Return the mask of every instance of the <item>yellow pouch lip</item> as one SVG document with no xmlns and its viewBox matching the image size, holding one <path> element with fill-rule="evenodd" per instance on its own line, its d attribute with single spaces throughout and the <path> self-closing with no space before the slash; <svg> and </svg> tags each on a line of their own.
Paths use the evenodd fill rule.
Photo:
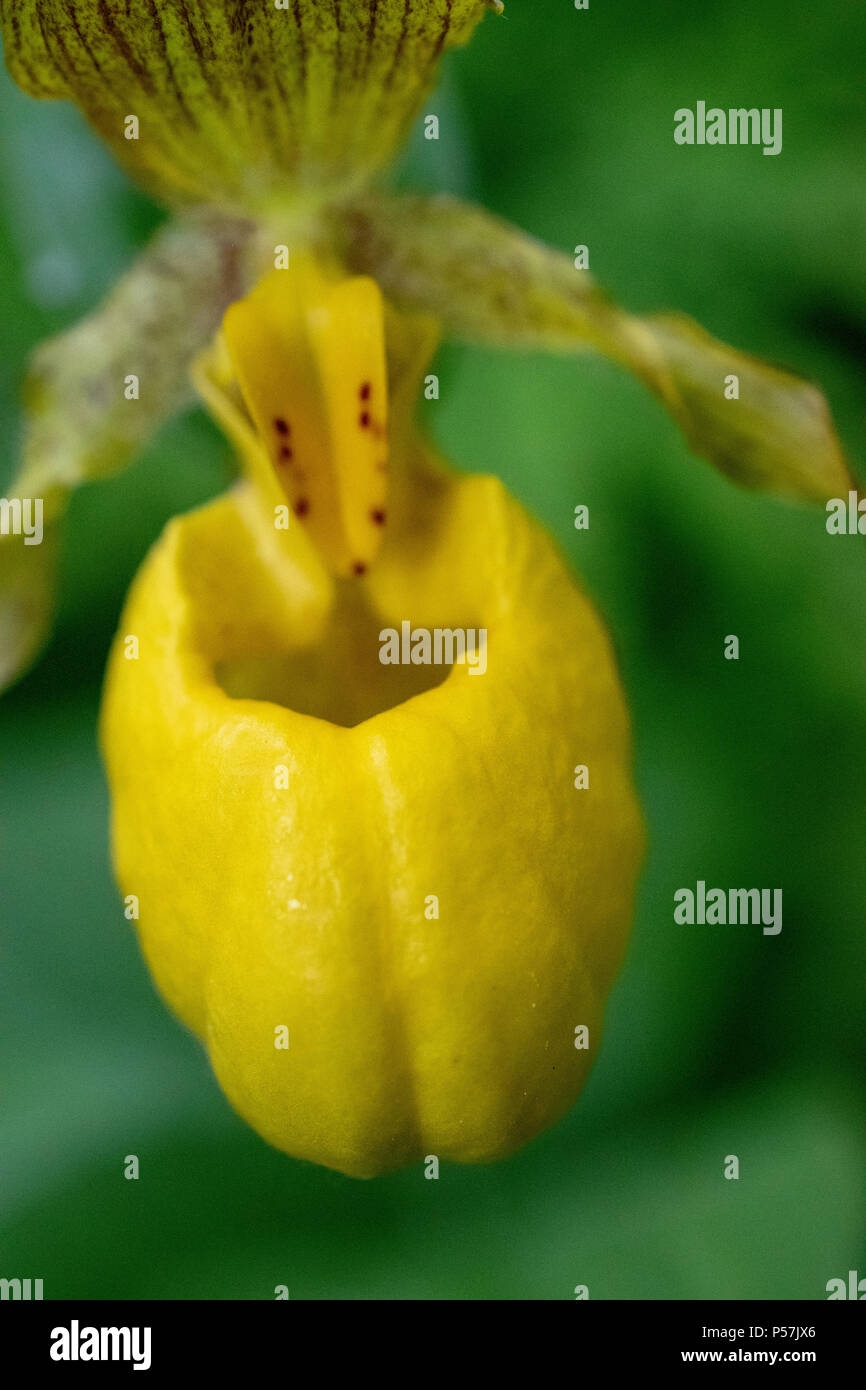
<svg viewBox="0 0 866 1390">
<path fill-rule="evenodd" d="M 643 833 L 631 781 L 628 719 L 605 629 L 545 533 L 492 477 L 445 475 L 420 445 L 405 479 L 408 504 L 368 578 L 378 607 L 427 627 L 471 610 L 490 630 L 489 670 L 477 678 L 456 667 L 441 684 L 349 728 L 266 701 L 231 698 L 214 679 L 214 662 L 227 653 L 320 638 L 334 584 L 297 530 L 297 548 L 272 532 L 252 485 L 246 484 L 171 524 L 136 578 L 108 670 L 101 732 L 112 796 L 113 854 L 122 891 L 140 895 L 139 939 L 157 984 L 173 1010 L 203 1040 L 226 1096 L 261 1136 L 286 1152 L 362 1177 L 400 1167 L 429 1152 L 464 1162 L 485 1162 L 520 1146 L 564 1111 L 583 1085 L 600 1035 L 602 1002 L 624 950 Z M 573 790 L 571 768 L 580 757 L 593 768 L 592 795 Z M 273 1026 L 284 1022 L 294 1030 L 288 1055 L 273 1050 Z M 590 1026 L 593 1050 L 575 1051 L 574 1024 Z M 427 893 L 442 894 L 441 920 L 425 919 Z M 139 661 L 125 660 L 124 635 L 140 636 Z M 227 611 L 243 619 L 243 628 L 225 628 Z M 284 764 L 289 775 L 281 790 L 273 775 Z"/>
</svg>

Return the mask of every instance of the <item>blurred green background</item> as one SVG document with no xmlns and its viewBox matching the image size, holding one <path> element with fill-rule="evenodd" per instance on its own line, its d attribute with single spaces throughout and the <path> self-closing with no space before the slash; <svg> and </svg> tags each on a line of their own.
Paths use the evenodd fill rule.
<svg viewBox="0 0 866 1390">
<path fill-rule="evenodd" d="M 425 1181 L 422 1167 L 364 1184 L 270 1151 L 227 1107 L 198 1044 L 170 1018 L 153 990 L 109 874 L 106 794 L 94 730 L 105 654 L 132 574 L 167 518 L 222 490 L 233 470 L 225 442 L 199 412 L 166 429 L 130 472 L 75 497 L 67 531 L 57 632 L 36 669 L 2 701 L 2 1107 L 0 1111 L 0 1276 L 43 1277 L 46 1298 L 270 1298 L 281 1283 L 297 1298 L 567 1299 L 583 1283 L 593 1298 L 824 1298 L 827 1280 L 866 1267 L 866 1013 L 866 553 L 860 540 L 826 535 L 823 513 L 743 494 L 691 456 L 661 408 L 634 382 L 605 361 L 514 356 L 448 345 L 440 355 L 441 400 L 424 404 L 429 429 L 460 467 L 497 472 L 557 536 L 611 624 L 634 716 L 637 777 L 652 837 L 627 964 L 612 994 L 601 1055 L 581 1101 L 561 1124 L 512 1159 L 484 1169 L 443 1166 L 439 1182 Z M 823 11 L 801 0 L 658 4 L 509 0 L 506 20 L 487 19 L 467 50 L 450 55 L 429 109 L 441 115 L 439 144 L 415 137 L 398 174 L 403 185 L 449 189 L 482 202 L 564 250 L 588 243 L 593 274 L 633 310 L 683 309 L 719 337 L 819 381 L 862 478 L 866 298 L 863 270 L 866 119 L 860 74 L 865 18 L 856 0 Z M 14 468 L 21 375 L 30 348 L 92 307 L 163 216 L 114 167 L 71 108 L 28 100 L 4 78 L 0 90 L 1 489 Z M 784 108 L 784 152 L 773 159 L 752 148 L 684 149 L 673 144 L 673 110 L 696 102 Z M 696 882 L 784 888 L 784 931 L 675 926 L 672 892 Z M 740 662 L 722 660 L 725 634 L 740 635 Z M 590 531 L 573 531 L 573 507 L 589 503 Z M 124 1155 L 140 1158 L 140 1181 L 123 1179 Z M 722 1178 L 728 1153 L 740 1156 L 740 1181 Z"/>
</svg>

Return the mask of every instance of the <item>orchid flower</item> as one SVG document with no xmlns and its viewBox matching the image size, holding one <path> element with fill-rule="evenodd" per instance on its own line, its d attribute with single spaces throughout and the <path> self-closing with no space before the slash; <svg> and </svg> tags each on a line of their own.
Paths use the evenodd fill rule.
<svg viewBox="0 0 866 1390">
<path fill-rule="evenodd" d="M 456 474 L 421 434 L 413 410 L 441 334 L 510 348 L 603 353 L 636 375 L 680 425 L 692 449 L 740 484 L 817 502 L 851 485 L 822 394 L 813 386 L 723 345 L 681 316 L 634 317 L 615 305 L 569 257 L 455 198 L 390 194 L 382 177 L 431 88 L 441 55 L 503 9 L 492 0 L 0 0 L 7 65 L 33 97 L 73 99 L 128 171 L 170 209 L 171 219 L 92 317 L 38 349 L 28 378 L 25 453 L 14 493 L 44 500 L 47 543 L 26 549 L 17 535 L 0 537 L 0 679 L 12 681 L 36 655 L 51 620 L 53 551 L 71 490 L 123 468 L 156 428 L 198 394 L 236 448 L 239 479 L 227 494 L 170 523 L 136 577 L 109 661 L 102 718 L 117 877 L 155 981 L 170 1007 L 204 1042 L 227 1098 L 263 1137 L 288 1153 L 363 1177 L 423 1159 L 493 1160 L 532 1138 L 574 1103 L 598 1049 L 605 999 L 624 954 L 645 836 L 631 778 L 628 716 L 606 630 L 550 539 L 494 478 Z M 432 665 L 412 633 L 484 634 L 484 661 Z M 409 629 L 408 658 L 384 664 L 382 634 Z"/>
</svg>

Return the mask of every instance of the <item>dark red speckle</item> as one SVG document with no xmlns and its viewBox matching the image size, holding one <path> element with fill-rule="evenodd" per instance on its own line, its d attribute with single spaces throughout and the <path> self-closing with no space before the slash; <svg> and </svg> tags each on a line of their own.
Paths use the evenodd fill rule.
<svg viewBox="0 0 866 1390">
<path fill-rule="evenodd" d="M 280 458 L 287 461 L 292 459 L 293 455 L 293 451 L 291 447 L 287 445 L 280 446 L 279 454 Z"/>
<path fill-rule="evenodd" d="M 305 517 L 309 512 L 309 500 L 305 498 L 301 498 L 295 503 L 294 508 L 295 515 L 299 517 Z"/>
<path fill-rule="evenodd" d="M 386 514 L 384 510 L 380 508 L 376 508 L 370 511 L 370 517 L 373 522 L 378 525 L 384 525 L 386 518 Z"/>
<path fill-rule="evenodd" d="M 359 424 L 361 428 L 369 428 L 371 421 L 370 413 L 367 411 L 363 411 L 359 417 Z"/>
<path fill-rule="evenodd" d="M 370 382 L 364 382 L 360 387 L 359 392 L 359 396 L 362 401 L 366 401 L 370 399 L 372 388 Z"/>
<path fill-rule="evenodd" d="M 360 561 L 355 561 L 352 567 L 352 572 L 357 576 L 361 576 L 366 573 L 367 567 L 365 563 Z"/>
<path fill-rule="evenodd" d="M 279 417 L 274 419 L 274 427 L 278 434 L 285 436 L 290 433 L 290 426 L 284 418 Z"/>
</svg>

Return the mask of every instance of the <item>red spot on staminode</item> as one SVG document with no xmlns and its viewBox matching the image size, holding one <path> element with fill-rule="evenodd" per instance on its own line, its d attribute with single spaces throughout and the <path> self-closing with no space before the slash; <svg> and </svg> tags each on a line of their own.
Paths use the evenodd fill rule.
<svg viewBox="0 0 866 1390">
<path fill-rule="evenodd" d="M 302 517 L 308 514 L 309 510 L 309 500 L 305 498 L 301 498 L 294 504 L 294 511 L 297 517 Z"/>
<path fill-rule="evenodd" d="M 361 428 L 369 428 L 371 421 L 370 413 L 367 411 L 363 411 L 359 417 L 359 424 Z"/>
<path fill-rule="evenodd" d="M 386 520 L 386 513 L 384 509 L 378 508 L 373 508 L 370 513 L 370 517 L 373 522 L 378 525 L 383 525 Z"/>
<path fill-rule="evenodd" d="M 290 426 L 284 418 L 279 417 L 274 419 L 274 427 L 278 434 L 285 436 L 290 433 Z"/>
<path fill-rule="evenodd" d="M 370 382 L 364 382 L 360 387 L 359 392 L 359 396 L 362 401 L 366 401 L 370 399 L 372 388 Z"/>
<path fill-rule="evenodd" d="M 361 576 L 366 573 L 367 567 L 365 563 L 360 561 L 355 561 L 352 567 L 353 574 L 357 576 Z"/>
<path fill-rule="evenodd" d="M 284 445 L 280 447 L 279 455 L 282 460 L 290 461 L 293 456 L 293 451 L 291 447 L 287 445 Z"/>
</svg>

